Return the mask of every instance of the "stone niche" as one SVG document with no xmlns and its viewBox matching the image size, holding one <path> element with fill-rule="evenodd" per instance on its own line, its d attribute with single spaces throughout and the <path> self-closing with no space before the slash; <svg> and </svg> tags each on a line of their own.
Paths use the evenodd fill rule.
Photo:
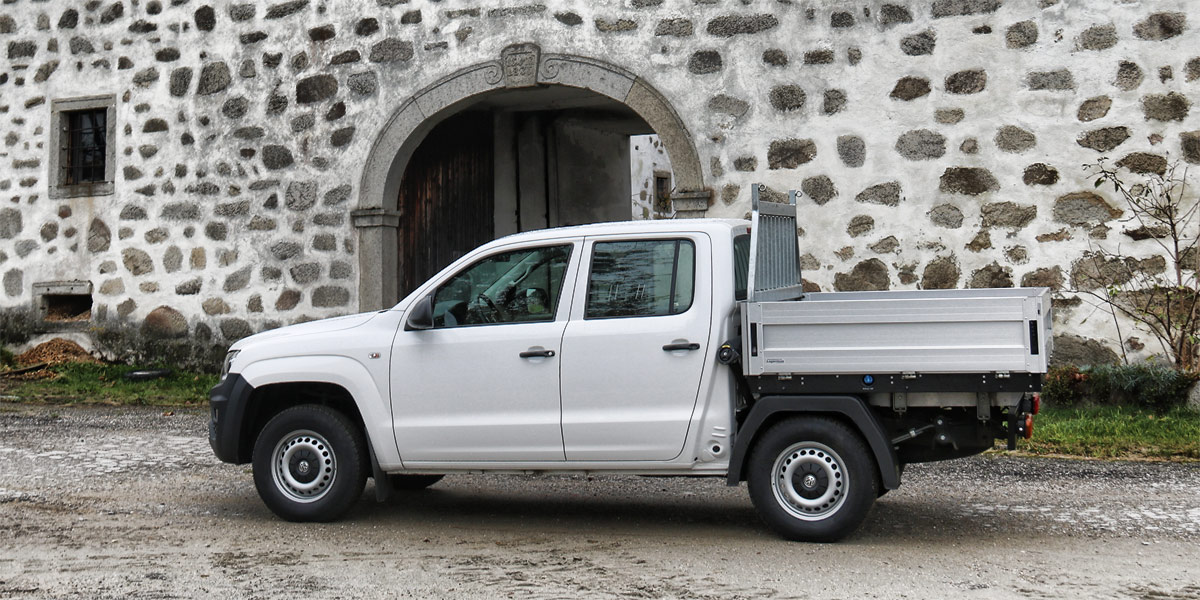
<svg viewBox="0 0 1200 600">
<path fill-rule="evenodd" d="M 39 331 L 46 332 L 86 330 L 90 325 L 93 302 L 92 294 L 93 286 L 90 281 L 78 280 L 39 282 L 33 284 L 34 308 L 39 321 L 35 326 Z"/>
</svg>

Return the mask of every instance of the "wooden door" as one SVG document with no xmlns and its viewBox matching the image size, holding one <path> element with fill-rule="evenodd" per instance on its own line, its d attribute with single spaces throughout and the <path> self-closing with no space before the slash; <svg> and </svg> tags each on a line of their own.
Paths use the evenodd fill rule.
<svg viewBox="0 0 1200 600">
<path fill-rule="evenodd" d="M 466 112 L 451 117 L 433 128 L 408 162 L 402 181 L 398 204 L 400 215 L 398 238 L 399 293 L 402 298 L 461 255 L 494 238 L 493 167 L 493 117 L 487 112 Z"/>
</svg>

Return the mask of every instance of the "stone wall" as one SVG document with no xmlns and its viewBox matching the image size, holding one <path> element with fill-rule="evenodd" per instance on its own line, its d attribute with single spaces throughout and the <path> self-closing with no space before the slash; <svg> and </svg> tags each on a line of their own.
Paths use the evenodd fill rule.
<svg viewBox="0 0 1200 600">
<path fill-rule="evenodd" d="M 95 284 L 94 323 L 126 323 L 154 333 L 220 343 L 279 324 L 355 311 L 358 291 L 358 236 L 349 217 L 372 143 L 405 98 L 456 69 L 493 60 L 511 43 L 534 42 L 544 51 L 598 58 L 631 71 L 664 95 L 692 135 L 713 200 L 708 216 L 741 218 L 748 210 L 750 183 L 763 182 L 773 192 L 802 188 L 802 245 L 807 280 L 823 289 L 895 289 L 1037 285 L 1070 288 L 1074 263 L 1095 245 L 1148 257 L 1157 250 L 1153 239 L 1133 239 L 1116 198 L 1092 187 L 1079 165 L 1107 155 L 1135 170 L 1160 170 L 1165 157 L 1200 164 L 1200 119 L 1191 105 L 1200 86 L 1200 42 L 1187 0 L 1152 2 L 1049 0 L 936 0 L 932 2 L 800 0 L 636 0 L 535 4 L 409 0 L 295 0 L 273 3 L 192 0 L 6 1 L 0 8 L 0 307 L 30 307 L 33 282 L 81 279 Z M 50 110 L 55 99 L 115 94 L 117 173 L 112 195 L 52 201 L 49 194 Z M 1111 339 L 1109 325 L 1066 295 L 1057 312 L 1061 330 L 1091 338 Z"/>
<path fill-rule="evenodd" d="M 665 148 L 656 135 L 639 135 L 630 137 L 631 170 L 631 217 L 636 220 L 659 218 L 666 218 L 672 216 L 669 199 L 658 198 L 655 192 L 655 173 L 669 175 L 671 170 L 670 160 Z"/>
</svg>

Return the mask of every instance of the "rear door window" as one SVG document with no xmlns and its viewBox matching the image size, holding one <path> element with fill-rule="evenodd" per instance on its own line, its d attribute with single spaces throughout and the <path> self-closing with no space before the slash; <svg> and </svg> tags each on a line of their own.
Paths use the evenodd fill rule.
<svg viewBox="0 0 1200 600">
<path fill-rule="evenodd" d="M 682 239 L 600 242 L 594 243 L 589 281 L 585 318 L 596 319 L 674 315 L 686 312 L 692 305 L 694 294 L 695 270 L 695 246 L 691 241 Z"/>
</svg>

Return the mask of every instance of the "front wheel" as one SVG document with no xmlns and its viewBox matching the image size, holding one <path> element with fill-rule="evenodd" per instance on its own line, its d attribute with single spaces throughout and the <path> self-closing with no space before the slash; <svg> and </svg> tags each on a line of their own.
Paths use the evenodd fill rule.
<svg viewBox="0 0 1200 600">
<path fill-rule="evenodd" d="M 260 496 L 269 509 L 281 518 L 291 521 L 331 521 L 340 517 L 361 497 L 367 474 L 365 443 L 361 431 L 342 413 L 320 405 L 303 405 L 286 409 L 273 417 L 261 431 L 255 443 L 253 454 L 253 477 Z"/>
<path fill-rule="evenodd" d="M 749 459 L 747 477 L 750 496 L 759 515 L 776 532 L 790 540 L 816 542 L 836 541 L 851 533 L 860 526 L 878 493 L 879 487 L 877 469 L 865 443 L 859 434 L 840 422 L 822 417 L 796 417 L 781 422 L 768 429 L 755 444 Z"/>
</svg>

